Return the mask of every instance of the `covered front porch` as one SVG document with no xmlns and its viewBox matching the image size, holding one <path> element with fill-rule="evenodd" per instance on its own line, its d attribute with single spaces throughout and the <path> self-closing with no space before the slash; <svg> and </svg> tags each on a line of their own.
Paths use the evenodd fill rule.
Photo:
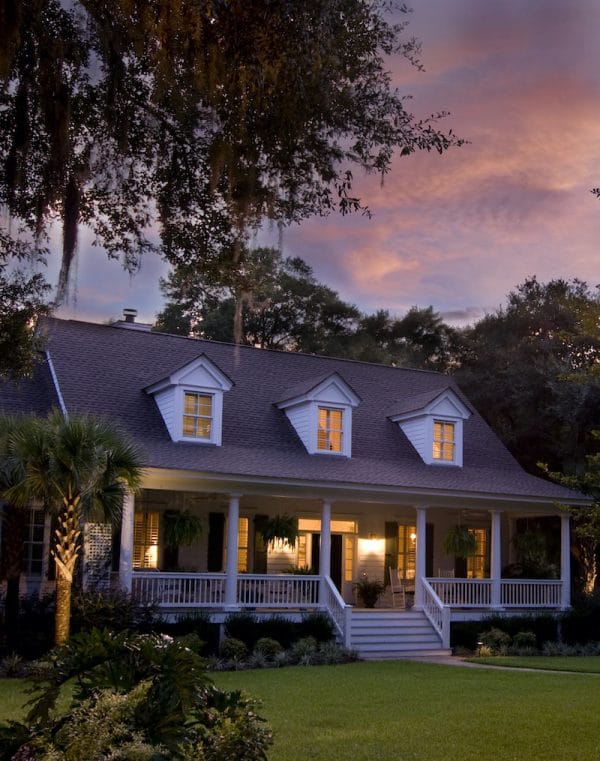
<svg viewBox="0 0 600 761">
<path fill-rule="evenodd" d="M 568 514 L 532 501 L 490 503 L 484 498 L 429 495 L 429 504 L 419 503 L 414 495 L 344 492 L 316 496 L 313 489 L 291 487 L 287 490 L 251 486 L 239 491 L 223 491 L 223 484 L 203 484 L 203 489 L 190 489 L 189 478 L 185 491 L 171 479 L 154 477 L 140 495 L 127 499 L 122 525 L 119 564 L 120 585 L 142 600 L 156 604 L 167 614 L 203 609 L 218 617 L 242 609 L 260 612 L 296 613 L 313 610 L 326 611 L 334 621 L 340 640 L 351 646 L 352 613 L 360 608 L 355 585 L 362 577 L 389 583 L 389 568 L 397 569 L 410 594 L 410 613 L 421 612 L 438 635 L 441 647 L 449 647 L 451 620 L 479 617 L 485 613 L 565 609 L 570 605 L 570 543 Z M 514 565 L 513 535 L 544 520 L 557 578 L 506 578 L 507 569 Z M 202 520 L 203 534 L 192 545 L 178 548 L 175 560 L 161 543 L 161 529 L 166 511 L 190 511 Z M 457 522 L 477 535 L 477 553 L 467 562 L 445 554 L 443 536 Z M 276 542 L 265 546 L 260 529 L 271 516 L 284 514 L 298 521 L 298 536 L 295 544 Z M 383 594 L 375 610 L 392 606 L 389 594 Z"/>
</svg>

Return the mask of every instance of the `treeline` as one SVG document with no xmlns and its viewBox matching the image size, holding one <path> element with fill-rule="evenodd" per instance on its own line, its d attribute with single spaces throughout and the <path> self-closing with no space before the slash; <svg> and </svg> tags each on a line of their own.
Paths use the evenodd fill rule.
<svg viewBox="0 0 600 761">
<path fill-rule="evenodd" d="M 287 258 L 272 248 L 238 251 L 235 262 L 225 259 L 223 269 L 204 276 L 197 269 L 181 267 L 160 283 L 167 302 L 156 323 L 156 330 L 229 342 L 233 341 L 265 348 L 312 353 L 426 369 L 454 375 L 465 392 L 525 468 L 539 474 L 538 462 L 546 462 L 550 469 L 575 474 L 584 471 L 587 456 L 595 452 L 594 428 L 600 428 L 600 290 L 577 280 L 554 280 L 544 284 L 532 276 L 508 295 L 506 305 L 471 326 L 459 328 L 448 325 L 432 307 L 413 307 L 402 317 L 394 317 L 385 309 L 368 315 L 341 299 L 336 291 L 317 281 L 310 266 L 298 258 Z"/>
</svg>

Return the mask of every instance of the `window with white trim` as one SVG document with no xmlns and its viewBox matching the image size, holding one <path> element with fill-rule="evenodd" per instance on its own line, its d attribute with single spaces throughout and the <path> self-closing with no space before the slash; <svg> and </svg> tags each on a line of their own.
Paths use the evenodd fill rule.
<svg viewBox="0 0 600 761">
<path fill-rule="evenodd" d="M 467 558 L 467 578 L 472 579 L 486 578 L 489 574 L 489 550 L 488 533 L 485 528 L 468 529 L 475 537 L 476 543 L 476 547 L 474 555 Z"/>
<path fill-rule="evenodd" d="M 183 437 L 188 438 L 210 440 L 211 436 L 213 421 L 213 399 L 212 395 L 189 391 L 184 391 L 183 420 Z"/>
<path fill-rule="evenodd" d="M 397 566 L 400 578 L 414 580 L 416 569 L 416 527 L 412 525 L 399 524 L 398 527 L 398 551 Z"/>
<path fill-rule="evenodd" d="M 434 460 L 440 460 L 448 462 L 453 462 L 455 458 L 455 423 L 446 421 L 435 420 L 433 424 L 433 449 L 432 454 Z"/>
<path fill-rule="evenodd" d="M 43 574 L 45 547 L 45 535 L 46 515 L 43 509 L 36 508 L 31 508 L 29 512 L 29 519 L 27 527 L 27 537 L 24 543 L 23 551 L 24 559 L 24 574 L 29 575 L 38 576 Z"/>
<path fill-rule="evenodd" d="M 321 451 L 336 452 L 342 452 L 343 444 L 343 410 L 324 407 L 318 407 L 318 414 L 317 450 Z"/>
</svg>

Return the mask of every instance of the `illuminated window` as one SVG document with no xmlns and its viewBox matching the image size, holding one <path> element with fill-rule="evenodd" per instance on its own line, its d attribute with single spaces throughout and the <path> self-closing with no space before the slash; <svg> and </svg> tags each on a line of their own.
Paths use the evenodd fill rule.
<svg viewBox="0 0 600 761">
<path fill-rule="evenodd" d="M 249 529 L 249 519 L 246 517 L 240 517 L 238 524 L 238 564 L 237 568 L 238 572 L 248 572 L 248 551 Z"/>
<path fill-rule="evenodd" d="M 342 427 L 342 410 L 319 407 L 317 446 L 318 450 L 333 452 L 342 452 L 342 438 L 343 434 Z"/>
<path fill-rule="evenodd" d="M 212 396 L 210 395 L 186 391 L 184 395 L 183 436 L 185 437 L 201 439 L 210 439 L 212 426 Z"/>
<path fill-rule="evenodd" d="M 451 462 L 454 461 L 455 441 L 455 424 L 450 422 L 434 421 L 433 428 L 433 459 Z"/>
<path fill-rule="evenodd" d="M 244 573 L 248 571 L 249 545 L 249 519 L 246 517 L 240 517 L 238 520 L 238 537 L 237 560 L 237 571 L 240 573 Z M 227 561 L 227 547 L 225 543 L 224 552 L 224 560 L 225 566 Z M 225 535 L 227 538 L 227 533 Z"/>
<path fill-rule="evenodd" d="M 159 524 L 159 512 L 134 513 L 134 536 L 133 559 L 133 568 L 141 569 L 158 567 L 158 546 Z"/>
<path fill-rule="evenodd" d="M 348 533 L 357 534 L 357 525 L 355 521 L 345 520 L 331 520 L 330 527 L 332 533 Z M 321 519 L 300 518 L 298 522 L 298 527 L 299 531 L 303 531 L 315 533 L 319 533 L 321 530 Z"/>
<path fill-rule="evenodd" d="M 487 577 L 486 571 L 488 564 L 488 534 L 486 529 L 469 529 L 471 533 L 475 535 L 476 541 L 475 555 L 467 558 L 467 578 L 473 578 L 478 579 Z"/>
<path fill-rule="evenodd" d="M 304 534 L 298 536 L 297 541 L 297 563 L 298 567 L 305 567 L 309 565 L 307 557 L 307 536 Z"/>
<path fill-rule="evenodd" d="M 405 579 L 414 579 L 416 568 L 416 527 L 408 525 L 398 525 L 398 570 L 400 578 Z"/>
<path fill-rule="evenodd" d="M 353 581 L 354 565 L 354 537 L 352 536 L 344 535 L 344 581 L 349 582 Z"/>
</svg>

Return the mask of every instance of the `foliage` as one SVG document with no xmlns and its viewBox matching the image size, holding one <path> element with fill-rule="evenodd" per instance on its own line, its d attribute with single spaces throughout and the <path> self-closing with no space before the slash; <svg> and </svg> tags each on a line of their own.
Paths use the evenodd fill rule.
<svg viewBox="0 0 600 761">
<path fill-rule="evenodd" d="M 141 758 L 186 761 L 193 758 L 214 759 L 245 759 L 255 761 L 266 758 L 265 751 L 271 741 L 270 733 L 254 710 L 254 703 L 239 693 L 227 693 L 216 689 L 206 675 L 203 661 L 187 644 L 155 635 L 114 634 L 94 630 L 89 633 L 74 636 L 68 645 L 53 652 L 49 658 L 53 668 L 46 675 L 47 681 L 39 685 L 37 698 L 27 719 L 30 729 L 29 742 L 38 749 L 48 753 L 48 757 L 68 761 L 81 758 L 101 761 L 112 748 L 118 753 L 113 758 Z M 52 713 L 62 686 L 72 678 L 76 678 L 72 705 L 66 712 L 56 716 Z"/>
<path fill-rule="evenodd" d="M 45 418 L 0 418 L 1 455 L 3 467 L 20 474 L 20 478 L 2 490 L 2 496 L 15 505 L 26 506 L 38 500 L 57 517 L 57 524 L 52 551 L 56 569 L 56 620 L 55 643 L 60 644 L 68 639 L 70 622 L 71 589 L 76 566 L 81 551 L 80 538 L 83 519 L 100 515 L 105 519 L 118 520 L 127 489 L 136 489 L 140 482 L 142 466 L 140 453 L 111 424 L 89 418 L 73 416 L 67 419 L 57 410 Z"/>
<path fill-rule="evenodd" d="M 46 263 L 46 252 L 42 249 L 27 245 L 25 241 L 13 240 L 0 228 L 0 378 L 7 377 L 17 378 L 31 375 L 39 358 L 38 351 L 44 345 L 40 335 L 35 333 L 36 321 L 42 316 L 48 314 L 50 310 L 46 303 L 49 287 L 40 273 L 31 274 L 30 268 Z"/>
<path fill-rule="evenodd" d="M 263 638 L 268 638 L 276 640 L 283 648 L 289 648 L 291 645 L 302 633 L 300 628 L 301 624 L 296 623 L 285 617 L 276 615 L 264 618 L 257 622 L 257 630 L 258 639 Z"/>
<path fill-rule="evenodd" d="M 240 640 L 244 643 L 249 651 L 253 650 L 257 640 L 260 636 L 256 617 L 247 611 L 239 611 L 241 612 L 232 613 L 227 616 L 224 623 L 224 629 L 226 636 L 232 638 Z"/>
<path fill-rule="evenodd" d="M 494 627 L 479 634 L 479 639 L 483 646 L 489 649 L 492 654 L 502 654 L 506 652 L 511 642 L 511 637 L 505 632 L 500 629 Z"/>
<path fill-rule="evenodd" d="M 38 658 L 46 654 L 52 646 L 53 642 L 55 611 L 55 603 L 52 595 L 40 597 L 36 593 L 21 598 L 16 625 L 16 636 L 10 643 L 5 641 L 2 635 L 9 633 L 0 629 L 0 653 L 8 654 L 15 653 L 28 660 Z"/>
<path fill-rule="evenodd" d="M 159 314 L 155 329 L 229 342 L 243 343 L 264 348 L 281 349 L 311 353 L 338 353 L 355 328 L 359 313 L 356 307 L 343 302 L 336 292 L 315 280 L 310 266 L 298 258 L 284 258 L 279 251 L 269 248 L 250 249 L 243 247 L 238 249 L 226 249 L 220 253 L 219 266 L 215 269 L 200 269 L 194 265 L 181 265 L 165 280 L 161 280 L 161 289 L 168 300 L 164 311 Z"/>
<path fill-rule="evenodd" d="M 261 532 L 264 543 L 272 546 L 279 542 L 293 546 L 295 545 L 298 535 L 298 519 L 292 516 L 283 514 L 274 516 L 268 519 L 261 528 Z"/>
<path fill-rule="evenodd" d="M 199 517 L 188 510 L 168 510 L 164 512 L 163 521 L 163 539 L 165 546 L 170 547 L 184 546 L 193 544 L 198 540 L 202 533 L 202 523 Z"/>
<path fill-rule="evenodd" d="M 503 575 L 509 578 L 549 579 L 558 577 L 558 567 L 549 561 L 546 537 L 542 532 L 527 529 L 514 534 L 511 540 L 511 544 L 515 552 L 516 562 L 503 569 Z"/>
<path fill-rule="evenodd" d="M 248 654 L 248 649 L 242 640 L 231 637 L 226 637 L 221 643 L 219 650 L 220 656 L 226 660 L 239 661 L 243 660 Z"/>
<path fill-rule="evenodd" d="M 479 621 L 452 622 L 451 629 L 451 645 L 453 649 L 464 648 L 472 652 L 477 649 L 477 644 L 481 639 L 481 634 L 495 628 L 507 633 L 512 638 L 522 631 L 533 631 L 536 636 L 536 648 L 541 649 L 546 642 L 557 641 L 559 637 L 559 618 L 549 613 L 533 615 L 503 616 L 499 615 L 489 616 Z"/>
<path fill-rule="evenodd" d="M 215 623 L 211 623 L 208 613 L 200 611 L 179 616 L 173 621 L 158 621 L 153 630 L 175 637 L 185 636 L 191 634 L 196 635 L 203 644 L 200 650 L 201 654 L 209 654 L 216 653 L 218 649 L 219 635 L 219 625 Z"/>
<path fill-rule="evenodd" d="M 385 590 L 385 585 L 379 580 L 369 579 L 366 575 L 357 582 L 353 584 L 353 587 L 356 592 L 359 599 L 366 608 L 374 608 L 378 600 Z"/>
<path fill-rule="evenodd" d="M 283 647 L 277 640 L 267 637 L 261 637 L 257 642 L 254 649 L 255 654 L 257 652 L 263 656 L 267 660 L 273 661 L 277 655 L 283 652 Z"/>
<path fill-rule="evenodd" d="M 444 539 L 444 543 L 443 548 L 446 555 L 454 556 L 460 558 L 467 558 L 473 556 L 476 551 L 476 535 L 466 527 L 458 525 L 449 529 Z"/>
<path fill-rule="evenodd" d="M 390 56 L 398 55 L 419 68 L 417 43 L 403 37 L 404 24 L 392 21 L 388 7 L 400 18 L 408 11 L 403 4 L 357 0 L 308 0 L 291 8 L 285 0 L 240 0 L 223 4 L 208 2 L 74 2 L 16 0 L 0 23 L 0 76 L 4 84 L 0 97 L 0 204 L 37 235 L 57 216 L 63 222 L 63 261 L 59 295 L 65 294 L 80 223 L 90 227 L 98 243 L 132 270 L 151 245 L 148 234 L 153 222 L 160 224 L 164 254 L 173 262 L 210 258 L 211 248 L 236 238 L 236 231 L 257 225 L 264 219 L 287 221 L 339 209 L 342 213 L 363 208 L 353 189 L 352 167 L 387 174 L 395 150 L 406 156 L 418 150 L 442 152 L 460 141 L 435 129 L 437 115 L 418 121 L 406 110 L 406 98 L 393 90 L 388 69 Z"/>
<path fill-rule="evenodd" d="M 550 470 L 574 474 L 585 464 L 586 456 L 594 452 L 593 430 L 600 427 L 600 385 L 591 370 L 599 362 L 600 338 L 597 325 L 600 318 L 600 288 L 590 288 L 582 281 L 553 280 L 543 285 L 533 276 L 508 295 L 508 305 L 489 315 L 464 332 L 460 366 L 455 376 L 466 394 L 522 465 L 532 473 L 539 474 L 538 461 L 546 462 Z"/>
<path fill-rule="evenodd" d="M 146 603 L 142 604 L 128 593 L 120 589 L 111 590 L 77 590 L 73 597 L 71 615 L 71 627 L 73 632 L 86 631 L 103 628 L 115 632 L 127 630 L 140 633 L 152 631 L 158 626 L 157 608 Z"/>
<path fill-rule="evenodd" d="M 334 638 L 334 627 L 330 617 L 324 613 L 316 611 L 304 615 L 298 626 L 299 637 L 304 637 L 311 636 L 315 638 L 317 642 L 322 643 L 331 642 Z"/>
</svg>

